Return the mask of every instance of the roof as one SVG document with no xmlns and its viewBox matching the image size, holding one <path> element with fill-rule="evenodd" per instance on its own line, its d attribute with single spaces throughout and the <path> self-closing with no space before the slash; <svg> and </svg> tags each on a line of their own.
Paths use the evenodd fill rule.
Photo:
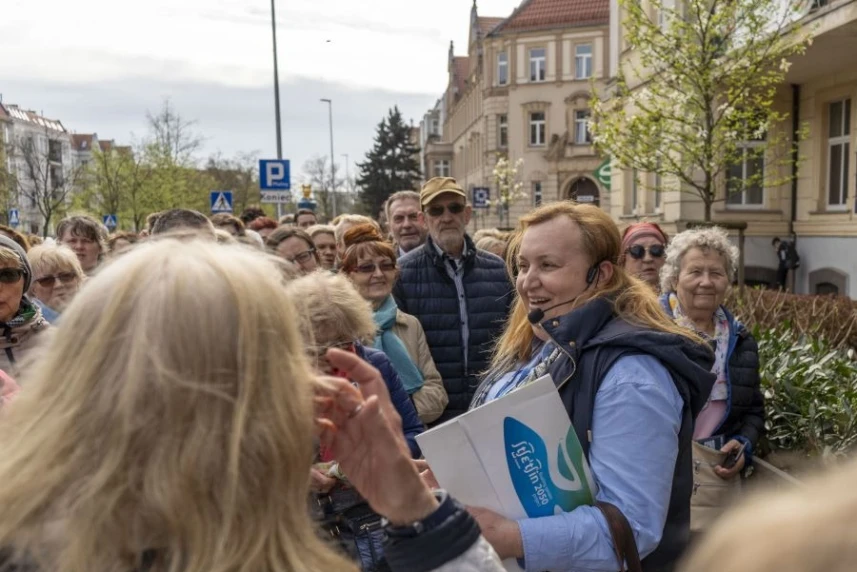
<svg viewBox="0 0 857 572">
<path fill-rule="evenodd" d="M 104 154 L 108 152 L 113 148 L 114 144 L 115 143 L 111 140 L 99 140 L 98 142 L 101 150 Z"/>
<path fill-rule="evenodd" d="M 457 89 L 457 94 L 462 95 L 464 92 L 467 85 L 467 81 L 469 74 L 469 57 L 454 57 L 453 63 L 454 85 Z"/>
<path fill-rule="evenodd" d="M 34 111 L 22 109 L 19 106 L 11 104 L 0 104 L 0 109 L 4 110 L 3 116 L 9 119 L 16 120 L 40 126 L 44 128 L 62 132 L 66 132 L 65 128 L 59 120 L 53 120 L 42 117 Z"/>
<path fill-rule="evenodd" d="M 92 147 L 93 139 L 96 136 L 93 134 L 73 134 L 71 137 L 73 150 L 78 151 L 91 151 Z"/>
<path fill-rule="evenodd" d="M 609 24 L 609 0 L 525 0 L 511 16 L 494 29 L 492 33 L 497 33 L 511 31 L 523 31 L 572 26 Z"/>
<path fill-rule="evenodd" d="M 478 17 L 478 25 L 479 29 L 483 36 L 490 32 L 506 19 L 502 17 Z"/>
</svg>

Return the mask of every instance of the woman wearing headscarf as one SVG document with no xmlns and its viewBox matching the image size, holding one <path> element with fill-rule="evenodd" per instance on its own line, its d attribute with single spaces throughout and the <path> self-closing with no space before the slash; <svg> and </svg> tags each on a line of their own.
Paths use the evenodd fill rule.
<svg viewBox="0 0 857 572">
<path fill-rule="evenodd" d="M 17 243 L 4 236 L 0 236 L 0 326 L 2 333 L 0 340 L 0 369 L 17 376 L 22 359 L 36 346 L 38 336 L 49 327 L 38 305 L 32 302 L 26 294 L 32 284 L 33 272 L 25 252 Z"/>
<path fill-rule="evenodd" d="M 619 262 L 628 273 L 642 280 L 651 286 L 655 291 L 659 291 L 659 272 L 665 261 L 665 251 L 669 236 L 655 223 L 643 222 L 633 224 L 627 227 L 623 234 L 621 252 Z"/>
<path fill-rule="evenodd" d="M 395 252 L 391 244 L 383 240 L 375 225 L 363 224 L 351 228 L 344 234 L 345 254 L 341 266 L 342 273 L 348 277 L 362 297 L 372 304 L 375 323 L 378 329 L 372 346 L 384 352 L 393 364 L 406 390 L 413 400 L 421 420 L 425 423 L 431 423 L 440 417 L 448 402 L 447 394 L 430 352 L 423 329 L 418 319 L 399 310 L 391 293 L 398 274 Z"/>
</svg>

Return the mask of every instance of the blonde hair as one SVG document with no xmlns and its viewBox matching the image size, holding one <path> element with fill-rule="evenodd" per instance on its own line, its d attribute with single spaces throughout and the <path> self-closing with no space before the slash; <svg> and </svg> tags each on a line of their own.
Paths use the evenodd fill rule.
<svg viewBox="0 0 857 572">
<path fill-rule="evenodd" d="M 857 462 L 851 461 L 847 465 L 806 482 L 807 486 L 785 492 L 771 491 L 749 498 L 724 515 L 705 536 L 679 569 L 688 572 L 851 572 L 857 557 L 857 530 L 854 526 L 854 515 L 857 510 L 857 489 L 853 486 L 857 475 Z M 753 531 L 754 542 L 747 542 L 746 531 Z"/>
<path fill-rule="evenodd" d="M 344 227 L 348 223 L 350 227 L 362 224 L 372 224 L 379 232 L 382 232 L 379 224 L 374 220 L 366 216 L 351 214 L 341 215 L 337 218 L 334 226 L 335 232 L 334 236 L 337 244 L 341 244 L 346 230 Z"/>
<path fill-rule="evenodd" d="M 510 240 L 506 260 L 508 274 L 514 284 L 517 277 L 517 257 L 524 234 L 529 227 L 544 223 L 562 216 L 568 217 L 581 230 L 582 242 L 581 249 L 589 259 L 589 264 L 596 265 L 606 261 L 612 265 L 613 270 L 611 279 L 597 281 L 594 288 L 589 289 L 578 297 L 573 307 L 578 307 L 595 298 L 612 298 L 613 311 L 620 318 L 630 323 L 654 330 L 681 336 L 702 343 L 701 339 L 691 332 L 677 325 L 666 316 L 656 296 L 648 285 L 628 274 L 618 263 L 621 247 L 621 238 L 616 224 L 605 211 L 593 205 L 562 201 L 543 206 L 520 218 L 516 232 Z M 534 336 L 525 305 L 516 293 L 514 304 L 505 329 L 496 346 L 490 367 L 486 375 L 491 378 L 511 370 L 518 362 L 529 359 Z"/>
<path fill-rule="evenodd" d="M 84 274 L 78 258 L 72 250 L 66 246 L 53 243 L 46 243 L 33 247 L 28 251 L 27 256 L 33 271 L 33 283 L 36 278 L 51 272 L 72 271 L 80 280 Z"/>
<path fill-rule="evenodd" d="M 150 550 L 157 554 L 155 569 L 173 572 L 248 571 L 357 571 L 356 567 L 323 545 L 305 508 L 313 450 L 313 376 L 303 352 L 294 307 L 284 294 L 282 277 L 265 255 L 242 247 L 165 239 L 144 243 L 101 270 L 68 308 L 42 356 L 25 372 L 25 391 L 0 417 L 0 507 L 0 546 L 14 549 L 15 558 L 33 558 L 37 569 L 61 572 L 139 569 L 141 553 Z"/>
<path fill-rule="evenodd" d="M 23 262 L 15 251 L 8 247 L 0 246 L 0 267 L 7 268 L 12 268 L 23 269 L 24 267 Z"/>
<path fill-rule="evenodd" d="M 305 232 L 314 240 L 317 234 L 329 234 L 336 237 L 335 230 L 334 226 L 322 224 L 319 224 L 308 227 Z"/>
<path fill-rule="evenodd" d="M 304 276 L 289 283 L 286 287 L 289 296 L 295 303 L 299 312 L 311 331 L 314 338 L 320 338 L 319 333 L 333 335 L 336 341 L 354 340 L 364 343 L 370 343 L 376 335 L 377 327 L 375 323 L 371 304 L 361 296 L 350 281 L 345 276 L 324 271 L 319 271 Z"/>
</svg>

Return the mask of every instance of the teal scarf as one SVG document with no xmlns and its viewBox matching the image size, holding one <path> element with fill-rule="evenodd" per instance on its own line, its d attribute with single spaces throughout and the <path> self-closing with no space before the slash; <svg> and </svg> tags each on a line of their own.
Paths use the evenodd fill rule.
<svg viewBox="0 0 857 572">
<path fill-rule="evenodd" d="M 373 344 L 374 348 L 382 351 L 387 355 L 399 376 L 407 393 L 412 394 L 420 389 L 424 383 L 423 375 L 411 358 L 404 343 L 393 331 L 398 308 L 391 294 L 374 313 L 374 319 L 379 329 Z"/>
</svg>

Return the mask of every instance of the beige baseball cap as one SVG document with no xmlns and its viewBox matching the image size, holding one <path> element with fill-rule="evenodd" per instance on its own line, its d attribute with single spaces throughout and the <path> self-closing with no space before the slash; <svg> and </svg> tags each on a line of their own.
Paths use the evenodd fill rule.
<svg viewBox="0 0 857 572">
<path fill-rule="evenodd" d="M 455 179 L 450 177 L 434 177 L 426 182 L 423 186 L 420 192 L 420 202 L 421 206 L 426 206 L 438 196 L 444 193 L 452 193 L 467 198 L 465 191 L 460 187 Z"/>
</svg>

